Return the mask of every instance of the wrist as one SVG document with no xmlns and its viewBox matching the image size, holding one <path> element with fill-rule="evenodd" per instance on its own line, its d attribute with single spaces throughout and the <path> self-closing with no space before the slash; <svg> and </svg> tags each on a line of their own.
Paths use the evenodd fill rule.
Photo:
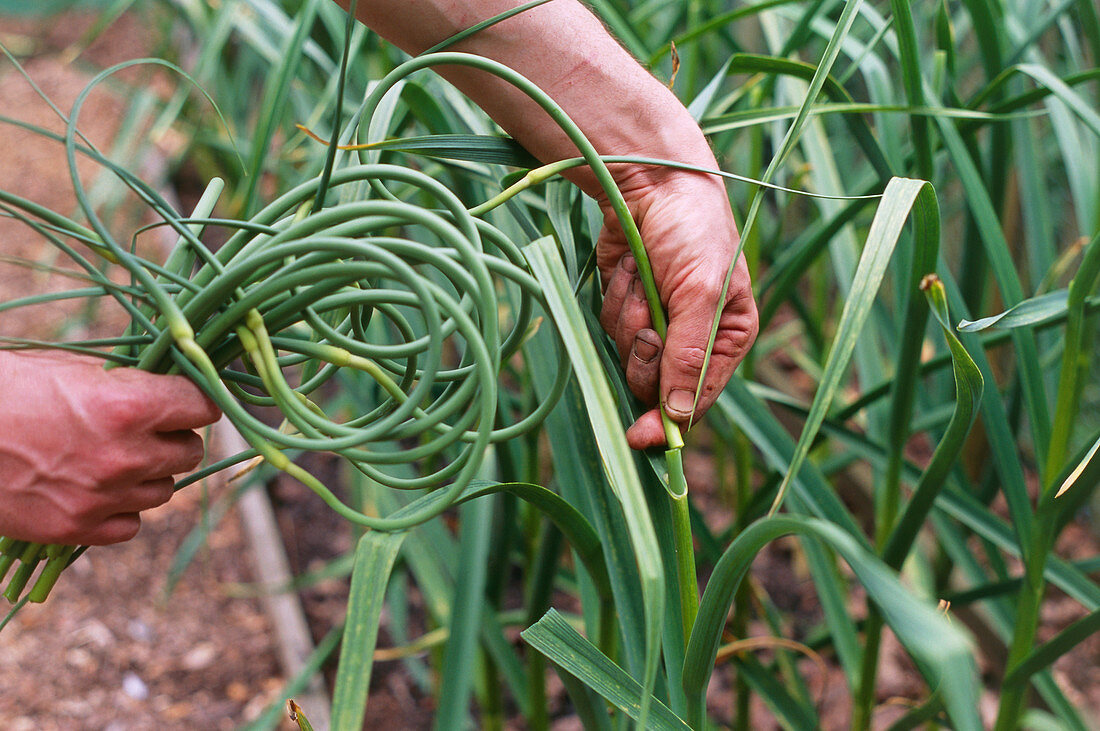
<svg viewBox="0 0 1100 731">
<path fill-rule="evenodd" d="M 705 184 L 724 190 L 724 186 L 720 178 L 704 173 L 642 160 L 665 161 L 684 164 L 708 170 L 718 170 L 717 161 L 703 133 L 684 108 L 677 101 L 675 106 L 666 106 L 664 110 L 653 109 L 646 119 L 635 118 L 634 123 L 629 129 L 617 128 L 612 139 L 593 139 L 593 144 L 602 156 L 636 158 L 640 161 L 624 162 L 609 162 L 608 167 L 619 189 L 628 199 L 647 192 L 673 186 Z M 566 176 L 602 204 L 607 196 L 590 169 L 584 166 Z"/>
<path fill-rule="evenodd" d="M 671 161 L 708 169 L 718 169 L 715 157 L 700 127 L 685 107 L 665 85 L 627 56 L 628 63 L 616 63 L 617 59 L 589 57 L 565 79 L 546 89 L 578 125 L 600 155 L 611 157 L 629 157 Z M 662 185 L 671 180 L 710 176 L 659 165 L 632 162 L 608 164 L 620 189 L 626 194 Z M 582 167 L 565 175 L 589 195 L 602 200 L 605 194 L 590 168 Z M 549 149 L 549 157 L 558 158 L 579 155 L 572 143 L 567 143 L 566 149 Z M 616 51 L 625 56 L 626 52 L 616 46 Z"/>
</svg>

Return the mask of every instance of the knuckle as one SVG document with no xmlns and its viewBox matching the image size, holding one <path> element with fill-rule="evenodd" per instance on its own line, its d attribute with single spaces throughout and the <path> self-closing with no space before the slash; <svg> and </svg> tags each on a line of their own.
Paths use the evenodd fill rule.
<svg viewBox="0 0 1100 731">
<path fill-rule="evenodd" d="M 685 345 L 673 350 L 665 349 L 663 357 L 674 370 L 696 374 L 702 371 L 704 365 L 707 361 L 707 348 L 696 345 Z M 714 347 L 718 347 L 717 340 Z"/>
<path fill-rule="evenodd" d="M 747 323 L 742 323 L 740 327 L 731 328 L 729 332 L 729 340 L 732 351 L 731 355 L 736 358 L 741 358 L 754 344 L 758 334 L 758 324 L 755 319 Z"/>
<path fill-rule="evenodd" d="M 168 502 L 174 494 L 174 481 L 170 478 L 165 478 L 149 484 L 146 495 L 144 496 L 142 509 L 148 509 L 160 506 Z"/>
<path fill-rule="evenodd" d="M 181 401 L 183 405 L 187 406 L 189 411 L 193 411 L 204 424 L 212 423 L 220 418 L 221 411 L 217 404 L 192 381 L 184 376 L 165 376 L 159 383 L 161 390 L 162 398 Z"/>
<path fill-rule="evenodd" d="M 158 501 L 157 505 L 162 505 L 170 501 L 174 494 L 175 490 L 175 482 L 171 479 L 166 479 L 158 486 L 157 497 Z"/>
<path fill-rule="evenodd" d="M 147 403 L 143 395 L 135 389 L 127 388 L 118 388 L 106 393 L 99 405 L 104 419 L 108 422 L 109 426 L 119 431 L 128 431 L 140 427 L 147 419 Z"/>
<path fill-rule="evenodd" d="M 114 516 L 102 526 L 96 537 L 95 542 L 101 545 L 107 545 L 129 541 L 137 535 L 141 526 L 141 517 L 137 514 L 126 514 Z"/>
<path fill-rule="evenodd" d="M 602 327 L 609 335 L 614 336 L 618 319 L 618 310 L 612 308 L 606 301 L 601 308 L 599 319 Z"/>
<path fill-rule="evenodd" d="M 120 529 L 117 542 L 125 542 L 131 540 L 136 537 L 140 530 L 141 525 L 141 521 L 139 517 L 136 516 L 125 525 L 125 526 Z"/>
<path fill-rule="evenodd" d="M 730 350 L 729 355 L 736 359 L 742 358 L 755 342 L 759 332 L 759 319 L 755 301 L 750 296 L 733 300 L 727 307 L 722 324 L 722 330 L 725 334 Z"/>
<path fill-rule="evenodd" d="M 189 470 L 197 466 L 203 459 L 205 452 L 203 441 L 201 437 L 195 432 L 189 432 L 183 437 L 180 447 L 180 463 L 184 469 Z"/>
<path fill-rule="evenodd" d="M 204 415 L 204 424 L 212 424 L 221 418 L 222 412 L 219 406 L 211 398 L 202 393 L 203 406 L 205 410 Z"/>
<path fill-rule="evenodd" d="M 71 514 L 60 514 L 55 517 L 49 532 L 49 542 L 67 545 L 75 545 L 81 543 L 84 536 L 83 523 Z"/>
<path fill-rule="evenodd" d="M 73 500 L 58 509 L 52 516 L 48 530 L 49 542 L 67 545 L 75 545 L 85 542 L 91 530 L 95 527 L 97 520 L 95 516 L 97 512 L 91 501 Z"/>
<path fill-rule="evenodd" d="M 118 486 L 132 481 L 146 470 L 149 461 L 140 450 L 128 448 L 125 444 L 117 442 L 105 445 L 97 461 L 96 469 L 92 476 L 99 488 L 105 491 L 112 490 Z"/>
</svg>

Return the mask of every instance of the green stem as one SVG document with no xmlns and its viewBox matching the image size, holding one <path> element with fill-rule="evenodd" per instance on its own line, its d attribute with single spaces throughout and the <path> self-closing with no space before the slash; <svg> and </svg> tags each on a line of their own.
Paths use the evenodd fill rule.
<svg viewBox="0 0 1100 731">
<path fill-rule="evenodd" d="M 1086 325 L 1088 317 L 1085 311 L 1085 302 L 1100 275 L 1100 233 L 1087 246 L 1081 264 L 1070 285 L 1067 306 L 1067 318 L 1064 349 L 1058 383 L 1055 414 L 1053 419 L 1045 473 L 1043 477 L 1044 496 L 1057 488 L 1053 483 L 1056 476 L 1064 467 L 1081 402 L 1080 395 L 1091 364 L 1087 345 L 1091 334 Z"/>
<path fill-rule="evenodd" d="M 481 668 L 482 681 L 481 722 L 481 727 L 487 731 L 504 731 L 504 717 L 502 691 L 503 687 L 497 667 L 490 656 L 481 648 L 479 654 L 482 660 L 479 664 Z"/>
<path fill-rule="evenodd" d="M 683 640 L 686 648 L 699 608 L 698 582 L 690 522 L 690 517 L 686 481 L 684 477 L 681 453 L 681 449 L 671 449 L 666 452 L 666 460 L 669 468 L 670 493 L 672 512 L 672 525 L 673 531 L 679 594 L 683 626 Z"/>
<path fill-rule="evenodd" d="M 43 547 L 40 543 L 28 543 L 19 559 L 20 564 L 13 575 L 4 593 L 4 597 L 10 602 L 15 603 L 19 601 L 25 587 L 39 563 Z"/>
<path fill-rule="evenodd" d="M 1028 550 L 1024 553 L 1025 573 L 1018 600 L 1013 634 L 1005 669 L 1006 677 L 1014 671 L 1030 653 L 1034 645 L 1045 588 L 1044 572 L 1048 556 L 1053 544 L 1052 536 L 1053 516 L 1050 510 L 1041 509 L 1036 514 L 1035 526 Z M 1022 677 L 1020 681 L 1004 688 L 996 721 L 993 731 L 1016 731 L 1025 706 L 1030 685 L 1027 677 Z"/>
<path fill-rule="evenodd" d="M 878 658 L 884 621 L 881 613 L 872 605 L 865 626 L 865 639 L 858 686 L 854 700 L 853 716 L 851 728 L 857 730 L 870 729 L 876 699 L 875 694 Z"/>
<path fill-rule="evenodd" d="M 0 540 L 0 580 L 1 582 L 22 553 L 26 546 L 25 542 L 5 537 Z"/>
<path fill-rule="evenodd" d="M 50 545 L 47 549 L 47 561 L 42 571 L 28 595 L 29 602 L 40 603 L 45 601 L 64 569 L 68 566 L 77 546 Z"/>
<path fill-rule="evenodd" d="M 1022 662 L 1029 653 L 1033 645 L 1045 586 L 1040 578 L 1038 582 L 1025 581 L 1020 594 L 1014 632 L 1008 661 L 1006 665 L 1006 675 Z M 1015 731 L 1019 725 L 1019 721 L 1025 705 L 1029 689 L 1029 683 L 1025 679 L 1018 683 L 1004 688 L 1002 694 L 994 731 Z"/>
</svg>

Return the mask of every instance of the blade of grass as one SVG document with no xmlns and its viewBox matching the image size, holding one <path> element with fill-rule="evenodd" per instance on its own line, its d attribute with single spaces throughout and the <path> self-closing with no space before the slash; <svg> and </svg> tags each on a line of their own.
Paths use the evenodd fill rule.
<svg viewBox="0 0 1100 731">
<path fill-rule="evenodd" d="M 490 546 L 494 499 L 481 499 L 463 505 L 458 514 L 461 522 L 449 637 L 444 653 L 437 707 L 433 727 L 437 729 L 464 729 L 469 723 L 469 697 L 472 689 L 473 675 L 470 671 L 471 661 L 477 650 L 477 641 L 483 612 L 487 611 L 484 598 L 487 576 L 487 562 Z"/>
<path fill-rule="evenodd" d="M 892 568 L 899 569 L 909 552 L 919 530 L 964 446 L 966 438 L 976 417 L 984 385 L 980 371 L 952 331 L 944 290 L 937 277 L 922 287 L 945 336 L 951 353 L 956 389 L 956 402 L 951 419 L 898 522 L 893 528 L 883 552 L 884 561 Z"/>
<path fill-rule="evenodd" d="M 540 621 L 520 634 L 524 640 L 556 665 L 575 677 L 639 723 L 640 727 L 658 729 L 681 729 L 686 731 L 689 727 L 666 706 L 655 698 L 645 699 L 643 686 L 615 664 L 568 624 L 556 610 L 551 609 Z"/>
<path fill-rule="evenodd" d="M 1055 490 L 1064 491 L 1064 487 L 1057 487 L 1052 483 L 1066 460 L 1081 404 L 1082 391 L 1092 365 L 1091 353 L 1092 330 L 1086 327 L 1087 317 L 1084 311 L 1085 301 L 1100 279 L 1100 232 L 1086 247 L 1082 262 L 1069 287 L 1066 305 L 1068 316 L 1064 339 L 1064 348 L 1060 370 L 1046 471 L 1043 475 L 1043 497 Z"/>
<path fill-rule="evenodd" d="M 382 608 L 389 576 L 407 533 L 384 533 L 372 531 L 363 535 L 358 542 L 348 603 L 348 609 L 334 689 L 332 716 L 333 728 L 362 728 Z"/>
<path fill-rule="evenodd" d="M 836 394 L 863 325 L 866 320 L 885 273 L 886 267 L 911 212 L 916 226 L 916 241 L 939 239 L 939 213 L 935 193 L 930 184 L 918 180 L 895 178 L 888 185 L 873 222 L 851 288 L 851 294 L 845 305 L 824 372 L 788 471 L 785 475 L 769 514 L 774 515 L 782 504 L 791 483 L 805 460 Z"/>
<path fill-rule="evenodd" d="M 824 52 L 812 79 L 799 113 L 789 128 L 775 156 L 770 163 L 763 176 L 764 182 L 771 182 L 779 168 L 793 150 L 809 115 L 809 110 L 815 102 L 840 51 L 841 43 L 852 27 L 862 0 L 847 0 L 832 37 Z M 702 388 L 720 321 L 726 292 L 729 287 L 744 240 L 751 236 L 763 197 L 763 189 L 758 188 L 753 195 L 741 234 L 741 242 L 728 267 L 720 292 L 720 299 L 716 303 L 703 365 L 696 390 L 696 403 Z"/>
<path fill-rule="evenodd" d="M 644 722 L 646 705 L 655 685 L 661 640 L 661 621 L 665 610 L 664 571 L 646 501 L 605 376 L 587 335 L 583 317 L 573 298 L 572 291 L 553 240 L 547 236 L 526 247 L 525 251 L 536 277 L 540 282 L 581 388 L 605 471 L 625 517 L 642 583 L 645 617 L 645 666 L 641 715 Z"/>
<path fill-rule="evenodd" d="M 689 724 L 700 728 L 704 718 L 705 691 L 733 596 L 756 554 L 768 543 L 783 535 L 810 535 L 826 542 L 844 558 L 933 688 L 944 695 L 946 707 L 957 729 L 977 729 L 982 727 L 977 711 L 978 692 L 977 673 L 970 640 L 935 609 L 910 594 L 886 566 L 852 537 L 837 527 L 816 519 L 799 516 L 776 516 L 758 520 L 736 538 L 716 567 L 705 591 L 685 663 L 684 683 L 689 702 Z M 937 637 L 936 643 L 928 643 L 928 637 Z"/>
<path fill-rule="evenodd" d="M 598 638 L 598 645 L 604 653 L 614 658 L 637 678 L 643 672 L 644 650 L 639 643 L 623 642 L 617 652 L 615 646 L 621 632 L 624 637 L 644 636 L 644 599 L 625 521 L 603 474 L 598 450 L 591 435 L 591 426 L 585 417 L 583 397 L 575 383 L 571 382 L 557 407 L 548 417 L 545 424 L 557 486 L 563 497 L 588 519 L 598 537 L 612 592 L 612 600 L 597 601 L 593 579 L 583 566 L 577 571 L 580 593 L 586 600 L 582 606 L 588 635 Z M 553 355 L 557 346 L 551 343 L 553 336 L 544 329 L 540 330 L 527 346 L 538 396 L 544 398 L 557 374 L 553 372 Z"/>
<path fill-rule="evenodd" d="M 510 137 L 464 134 L 432 134 L 434 135 L 408 137 L 361 144 L 338 145 L 339 150 L 350 151 L 370 150 L 403 152 L 447 160 L 456 160 L 513 166 L 523 168 L 536 168 L 540 163 Z M 299 123 L 298 129 L 314 140 L 329 143 Z"/>
<path fill-rule="evenodd" d="M 1065 315 L 1068 311 L 1068 303 L 1069 289 L 1063 289 L 1026 299 L 1000 313 L 973 321 L 962 319 L 957 326 L 958 331 L 966 333 L 979 332 L 990 328 L 1009 329 L 1041 324 Z"/>
<path fill-rule="evenodd" d="M 1086 639 L 1100 630 L 1100 610 L 1096 610 L 1075 621 L 1048 641 L 1036 648 L 1004 678 L 1004 686 L 1016 685 L 1025 681 L 1038 672 L 1048 667 L 1065 654 L 1076 648 Z"/>
</svg>

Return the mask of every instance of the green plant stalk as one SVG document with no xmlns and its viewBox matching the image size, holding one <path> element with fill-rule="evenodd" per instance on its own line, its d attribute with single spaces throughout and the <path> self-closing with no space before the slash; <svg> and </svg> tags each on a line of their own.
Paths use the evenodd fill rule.
<svg viewBox="0 0 1100 731">
<path fill-rule="evenodd" d="M 693 537 L 691 531 L 687 481 L 683 471 L 682 454 L 683 441 L 679 428 L 662 409 L 661 413 L 667 441 L 670 447 L 665 453 L 669 483 L 669 495 L 671 503 L 673 539 L 675 548 L 677 583 L 682 619 L 684 648 L 686 649 L 698 612 L 699 602 L 698 576 L 696 567 Z"/>
<path fill-rule="evenodd" d="M 22 553 L 26 545 L 26 542 L 16 540 L 8 537 L 0 538 L 0 580 L 1 582 Z"/>
<path fill-rule="evenodd" d="M 669 466 L 669 490 L 671 502 L 673 533 L 683 630 L 683 641 L 686 648 L 698 611 L 699 604 L 698 585 L 688 499 L 688 487 L 684 477 L 681 448 L 666 450 L 666 461 Z"/>
<path fill-rule="evenodd" d="M 529 549 L 534 555 L 527 572 L 529 579 L 527 595 L 527 608 L 524 624 L 530 627 L 550 608 L 555 575 L 557 570 L 557 558 L 561 553 L 563 534 L 544 520 L 540 520 L 541 529 L 527 534 L 538 536 L 537 548 Z M 540 653 L 530 653 L 526 659 L 530 712 L 525 720 L 532 731 L 546 731 L 550 724 L 547 709 L 547 700 L 545 683 L 546 661 Z M 530 512 L 533 517 L 539 517 L 533 508 Z"/>
<path fill-rule="evenodd" d="M 476 684 L 475 697 L 479 697 L 480 717 L 481 727 L 487 731 L 503 731 L 504 727 L 503 700 L 502 696 L 503 688 L 500 675 L 492 659 L 484 649 L 479 647 L 477 653 L 480 660 L 477 664 L 480 670 L 478 682 Z"/>
<path fill-rule="evenodd" d="M 59 545 L 54 544 L 47 547 L 46 551 L 47 559 L 43 569 L 28 595 L 29 602 L 37 603 L 44 602 L 65 568 L 69 565 L 78 547 Z"/>
<path fill-rule="evenodd" d="M 881 613 L 871 604 L 868 608 L 868 616 L 864 625 L 864 644 L 859 673 L 859 684 L 855 691 L 853 699 L 853 712 L 851 728 L 858 730 L 871 728 L 872 717 L 875 704 L 876 679 L 884 620 Z"/>
<path fill-rule="evenodd" d="M 926 106 L 920 62 L 921 54 L 918 46 L 915 25 L 910 0 L 890 0 L 893 13 L 894 26 L 898 40 L 899 56 L 905 91 L 908 102 L 911 106 L 921 108 Z M 910 121 L 917 160 L 916 177 L 930 181 L 934 172 L 931 139 L 931 121 L 926 118 L 913 116 Z"/>
<path fill-rule="evenodd" d="M 1044 495 L 1055 489 L 1054 479 L 1063 468 L 1068 453 L 1074 425 L 1081 401 L 1080 396 L 1090 365 L 1088 349 L 1082 347 L 1089 337 L 1084 324 L 1088 318 L 1084 309 L 1085 300 L 1100 276 L 1100 232 L 1086 246 L 1082 262 L 1070 285 L 1067 303 L 1067 319 L 1059 380 L 1046 469 L 1043 475 Z"/>
<path fill-rule="evenodd" d="M 19 565 L 9 582 L 3 596 L 13 604 L 19 602 L 23 591 L 32 576 L 40 561 L 44 547 L 40 544 L 34 543 L 28 543 L 19 557 Z"/>
<path fill-rule="evenodd" d="M 1050 532 L 1051 521 L 1036 520 L 1028 550 L 1024 555 L 1026 564 L 1024 578 L 1018 598 L 1013 633 L 1004 675 L 1010 675 L 1030 654 L 1034 645 L 1045 588 L 1044 570 L 1048 553 L 1052 547 Z M 1020 678 L 1018 682 L 1004 688 L 1001 697 L 994 731 L 1015 731 L 1019 726 L 1030 686 L 1027 678 Z"/>
<path fill-rule="evenodd" d="M 1085 336 L 1083 302 L 1100 274 L 1100 233 L 1089 244 L 1080 268 L 1071 285 L 1065 343 L 1066 350 L 1063 358 L 1050 444 L 1051 449 L 1043 476 L 1043 486 L 1030 543 L 1025 553 L 1026 569 L 1017 604 L 1014 632 L 1006 665 L 1006 675 L 1013 673 L 1031 652 L 1034 644 L 1045 587 L 1043 574 L 1047 557 L 1053 546 L 1054 513 L 1051 498 L 1056 489 L 1055 478 L 1063 468 L 1072 431 L 1073 416 L 1077 410 L 1081 371 L 1081 344 Z M 1006 687 L 1002 696 L 994 731 L 1005 731 L 1016 728 L 1027 700 L 1028 678 L 1024 677 Z"/>
</svg>

